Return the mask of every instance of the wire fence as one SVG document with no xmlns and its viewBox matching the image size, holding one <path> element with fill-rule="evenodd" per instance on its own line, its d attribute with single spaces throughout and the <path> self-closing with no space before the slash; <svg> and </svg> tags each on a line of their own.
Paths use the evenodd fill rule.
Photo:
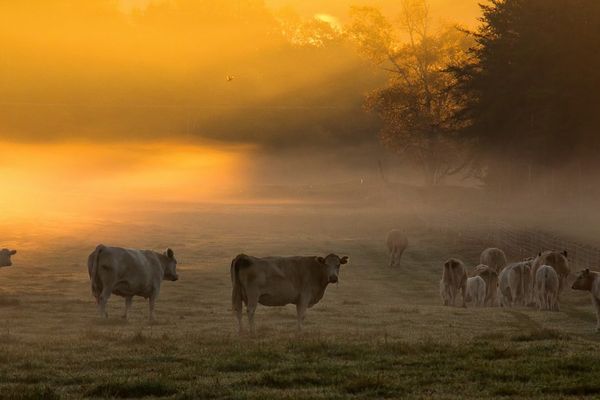
<svg viewBox="0 0 600 400">
<path fill-rule="evenodd" d="M 567 251 L 572 271 L 583 268 L 600 266 L 600 248 L 590 244 L 566 238 L 556 233 L 543 231 L 535 228 L 520 227 L 494 217 L 486 216 L 479 216 L 465 212 L 442 213 L 428 218 L 424 221 L 429 228 L 441 231 L 464 243 L 480 245 L 482 247 L 499 247 L 512 259 L 521 259 L 534 256 L 543 251 L 550 250 Z"/>
</svg>

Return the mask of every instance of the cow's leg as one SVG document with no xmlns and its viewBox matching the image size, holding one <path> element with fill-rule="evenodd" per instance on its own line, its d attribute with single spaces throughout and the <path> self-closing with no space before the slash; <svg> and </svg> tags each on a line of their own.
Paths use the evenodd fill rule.
<svg viewBox="0 0 600 400">
<path fill-rule="evenodd" d="M 127 320 L 128 318 L 128 314 L 132 304 L 132 298 L 130 295 L 129 297 L 125 297 L 125 308 L 123 316 L 123 319 Z"/>
<path fill-rule="evenodd" d="M 150 295 L 149 300 L 149 321 L 154 323 L 155 319 L 155 312 L 154 314 L 155 307 L 155 303 L 157 299 L 159 294 L 159 290 L 156 290 Z"/>
<path fill-rule="evenodd" d="M 592 292 L 591 299 L 592 297 L 592 302 L 594 306 L 596 314 L 597 320 L 596 332 L 600 332 L 600 300 L 599 300 L 595 297 L 593 293 Z"/>
<path fill-rule="evenodd" d="M 243 307 L 242 300 L 241 291 L 238 285 L 234 285 L 232 292 L 232 307 L 238 322 L 238 333 L 242 334 L 242 311 Z"/>
<path fill-rule="evenodd" d="M 99 312 L 101 317 L 108 318 L 108 315 L 106 311 L 106 307 L 108 300 L 109 299 L 111 295 L 111 291 L 109 288 L 105 287 L 102 291 L 99 299 L 98 306 Z"/>
<path fill-rule="evenodd" d="M 303 327 L 303 323 L 304 321 L 307 308 L 307 306 L 306 302 L 300 300 L 296 306 L 297 312 L 297 328 L 299 332 L 301 332 Z"/>
<path fill-rule="evenodd" d="M 247 312 L 249 324 L 250 332 L 253 333 L 255 332 L 254 317 L 258 301 L 259 296 L 258 291 L 254 290 L 247 290 Z"/>
<path fill-rule="evenodd" d="M 390 267 L 394 267 L 396 262 L 396 247 L 393 247 L 390 253 L 390 261 L 389 265 Z"/>
<path fill-rule="evenodd" d="M 466 279 L 465 281 L 462 285 L 460 289 L 461 290 L 462 298 L 462 305 L 460 305 L 464 308 L 466 308 Z"/>
</svg>

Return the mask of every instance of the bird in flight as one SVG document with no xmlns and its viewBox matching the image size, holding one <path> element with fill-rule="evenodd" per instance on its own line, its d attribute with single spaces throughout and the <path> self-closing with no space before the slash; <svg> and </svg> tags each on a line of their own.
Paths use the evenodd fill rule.
<svg viewBox="0 0 600 400">
<path fill-rule="evenodd" d="M 229 82 L 230 82 L 234 80 L 236 78 L 232 75 L 227 75 L 226 79 L 228 83 Z"/>
</svg>

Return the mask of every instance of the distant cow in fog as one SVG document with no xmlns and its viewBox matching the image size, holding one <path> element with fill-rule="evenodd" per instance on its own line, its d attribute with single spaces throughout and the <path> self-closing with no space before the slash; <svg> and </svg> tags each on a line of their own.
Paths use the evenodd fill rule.
<svg viewBox="0 0 600 400">
<path fill-rule="evenodd" d="M 467 279 L 467 284 L 466 282 L 467 290 L 467 301 L 470 301 L 474 303 L 474 305 L 481 307 L 485 305 L 486 289 L 486 284 L 484 280 L 481 276 L 475 276 Z"/>
<path fill-rule="evenodd" d="M 301 330 L 305 316 L 306 310 L 319 302 L 323 296 L 328 284 L 338 282 L 340 266 L 348 262 L 348 256 L 340 257 L 334 254 L 330 254 L 325 257 L 310 256 L 284 257 L 265 257 L 261 258 L 240 254 L 232 261 L 230 270 L 232 283 L 232 297 L 233 309 L 237 317 L 239 331 L 242 332 L 242 303 L 246 304 L 250 329 L 254 333 L 254 315 L 258 303 L 267 306 L 284 306 L 288 304 L 295 304 L 297 312 L 297 328 Z"/>
<path fill-rule="evenodd" d="M 465 267 L 462 261 L 452 258 L 445 262 L 443 272 L 442 278 L 440 282 L 440 292 L 443 303 L 445 306 L 454 305 L 459 291 L 461 292 L 462 298 L 462 306 L 466 307 L 465 301 L 466 299 L 466 288 L 467 276 Z"/>
<path fill-rule="evenodd" d="M 528 305 L 531 300 L 531 264 L 528 260 L 510 264 L 503 269 L 500 273 L 498 281 L 499 292 L 498 295 L 501 305 L 505 307 L 511 307 L 517 305 Z"/>
<path fill-rule="evenodd" d="M 586 269 L 581 271 L 572 285 L 572 289 L 577 290 L 589 291 L 591 295 L 592 303 L 593 304 L 597 319 L 596 331 L 600 333 L 600 273 L 592 271 Z"/>
<path fill-rule="evenodd" d="M 538 255 L 533 262 L 532 271 L 532 280 L 535 282 L 537 271 L 542 265 L 548 265 L 554 268 L 559 278 L 559 293 L 561 292 L 570 273 L 569 262 L 567 258 L 568 254 L 566 250 L 562 252 L 552 251 L 546 251 Z"/>
<path fill-rule="evenodd" d="M 487 248 L 481 253 L 480 258 L 480 264 L 486 265 L 494 269 L 498 274 L 507 264 L 507 259 L 505 253 L 501 249 L 495 248 Z"/>
<path fill-rule="evenodd" d="M 133 296 L 140 296 L 149 299 L 149 319 L 153 322 L 155 303 L 159 295 L 162 280 L 178 281 L 176 269 L 177 262 L 171 249 L 167 249 L 164 253 L 160 253 L 148 250 L 125 249 L 123 248 L 100 245 L 88 256 L 88 270 L 90 277 L 93 295 L 96 299 L 101 317 L 108 317 L 106 306 L 109 297 L 114 294 L 125 298 L 125 311 L 123 317 L 127 318 Z"/>
<path fill-rule="evenodd" d="M 16 250 L 12 250 L 5 248 L 4 248 L 0 250 L 0 267 L 7 267 L 12 266 L 11 256 L 17 253 L 17 251 Z"/>
<path fill-rule="evenodd" d="M 386 242 L 387 246 L 390 256 L 390 267 L 399 267 L 402 255 L 408 245 L 408 240 L 405 234 L 399 230 L 393 230 L 388 233 Z"/>
<path fill-rule="evenodd" d="M 553 267 L 546 265 L 541 265 L 538 269 L 535 276 L 535 295 L 538 307 L 541 310 L 546 310 L 559 311 L 558 297 L 560 282 L 559 276 Z"/>
<path fill-rule="evenodd" d="M 498 274 L 494 269 L 482 264 L 480 264 L 474 268 L 471 274 L 473 276 L 480 276 L 484 281 L 486 285 L 485 304 L 487 306 L 495 306 L 497 297 Z"/>
</svg>

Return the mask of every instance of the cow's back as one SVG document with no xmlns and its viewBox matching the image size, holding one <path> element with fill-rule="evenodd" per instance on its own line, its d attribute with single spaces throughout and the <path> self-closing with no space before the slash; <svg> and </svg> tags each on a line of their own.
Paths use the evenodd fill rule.
<svg viewBox="0 0 600 400">
<path fill-rule="evenodd" d="M 324 286 L 318 274 L 323 268 L 314 257 L 297 256 L 291 257 L 256 257 L 239 255 L 232 264 L 232 282 L 241 286 L 242 297 L 246 299 L 248 291 L 256 291 L 259 296 L 259 303 L 268 306 L 282 306 L 288 304 L 296 304 L 300 295 L 315 292 L 315 297 L 310 304 L 319 301 L 324 291 Z"/>
<path fill-rule="evenodd" d="M 405 234 L 401 230 L 394 229 L 389 232 L 386 241 L 387 246 L 389 251 L 391 251 L 395 248 L 404 249 L 408 246 L 408 240 Z"/>
<path fill-rule="evenodd" d="M 480 263 L 488 266 L 494 269 L 498 273 L 505 267 L 507 263 L 507 259 L 505 253 L 501 249 L 495 248 L 487 248 L 481 253 L 480 258 Z"/>
<path fill-rule="evenodd" d="M 110 247 L 104 246 L 101 251 L 97 255 L 97 278 L 101 280 L 103 285 L 112 285 L 114 294 L 125 296 L 129 296 L 138 295 L 147 297 L 154 291 L 160 287 L 163 271 L 156 252 L 145 250 L 129 249 L 117 247 Z"/>
</svg>

